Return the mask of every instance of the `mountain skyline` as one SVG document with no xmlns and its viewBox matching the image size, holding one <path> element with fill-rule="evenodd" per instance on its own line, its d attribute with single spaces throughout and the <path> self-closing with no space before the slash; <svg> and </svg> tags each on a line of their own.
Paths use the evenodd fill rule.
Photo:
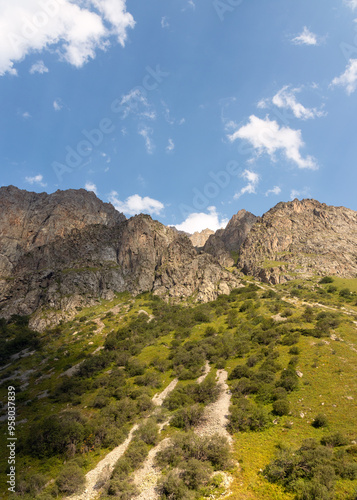
<svg viewBox="0 0 357 500">
<path fill-rule="evenodd" d="M 38 192 L 85 188 L 96 192 L 102 200 L 111 202 L 128 217 L 143 211 L 164 223 L 192 233 L 207 228 L 217 230 L 242 208 L 260 216 L 279 201 L 296 198 L 315 198 L 332 205 L 357 209 L 355 194 L 357 145 L 354 136 L 357 77 L 356 6 L 355 0 L 330 0 L 311 3 L 277 0 L 252 4 L 241 0 L 215 0 L 211 2 L 178 0 L 170 4 L 107 0 L 99 2 L 15 0 L 10 6 L 1 1 L 0 97 L 3 111 L 0 118 L 1 185 L 13 185 Z"/>
</svg>

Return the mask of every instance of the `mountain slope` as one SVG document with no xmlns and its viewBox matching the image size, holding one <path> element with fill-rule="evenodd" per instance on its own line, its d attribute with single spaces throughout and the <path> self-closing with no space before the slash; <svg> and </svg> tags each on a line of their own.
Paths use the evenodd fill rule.
<svg viewBox="0 0 357 500">
<path fill-rule="evenodd" d="M 33 249 L 18 260 L 11 277 L 1 280 L 2 287 L 0 293 L 1 315 L 7 317 L 13 314 L 31 314 L 38 311 L 31 321 L 31 326 L 41 330 L 50 322 L 58 322 L 79 307 L 90 304 L 101 298 L 110 299 L 114 297 L 114 293 L 128 291 L 135 295 L 145 291 L 152 291 L 157 295 L 168 298 L 187 298 L 193 296 L 196 301 L 206 301 L 215 299 L 219 293 L 228 293 L 233 288 L 240 285 L 238 279 L 226 271 L 210 255 L 196 252 L 187 236 L 180 234 L 145 215 L 140 215 L 111 226 L 101 224 L 91 225 L 80 230 L 76 229 L 66 236 Z M 42 311 L 51 308 L 45 315 Z"/>
<path fill-rule="evenodd" d="M 235 259 L 231 256 L 236 254 L 247 237 L 251 229 L 258 218 L 251 213 L 245 210 L 241 210 L 231 218 L 225 229 L 220 229 L 214 234 L 210 236 L 204 246 L 203 250 L 208 253 L 216 257 L 223 266 L 233 266 Z"/>
<path fill-rule="evenodd" d="M 9 276 L 13 268 L 23 254 L 37 247 L 51 243 L 57 238 L 62 238 L 69 234 L 73 229 L 82 229 L 91 224 L 100 224 L 111 226 L 126 220 L 124 215 L 116 211 L 112 205 L 100 201 L 94 194 L 83 189 L 77 190 L 58 191 L 52 194 L 28 192 L 12 186 L 0 187 L 0 276 Z"/>
<path fill-rule="evenodd" d="M 335 275 L 352 278 L 357 276 L 357 212 L 343 207 L 328 206 L 315 200 L 306 199 L 301 201 L 296 199 L 291 202 L 281 202 L 261 217 L 254 225 L 240 249 L 240 254 L 238 265 L 244 273 L 272 283 L 282 283 L 297 277 L 306 277 L 314 275 Z"/>
</svg>

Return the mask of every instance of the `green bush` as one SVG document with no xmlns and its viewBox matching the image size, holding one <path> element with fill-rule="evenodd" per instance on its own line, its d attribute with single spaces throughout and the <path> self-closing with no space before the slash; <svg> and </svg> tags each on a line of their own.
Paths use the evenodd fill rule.
<svg viewBox="0 0 357 500">
<path fill-rule="evenodd" d="M 148 445 L 153 445 L 157 444 L 158 438 L 158 427 L 154 420 L 150 419 L 144 423 L 140 426 L 136 432 L 136 436 Z"/>
<path fill-rule="evenodd" d="M 159 484 L 160 498 L 164 500 L 192 500 L 194 497 L 185 484 L 178 471 L 170 471 L 164 479 Z"/>
<path fill-rule="evenodd" d="M 328 425 L 328 421 L 326 416 L 322 414 L 318 414 L 314 419 L 311 425 L 316 428 L 320 428 L 325 427 Z"/>
<path fill-rule="evenodd" d="M 133 498 L 139 494 L 139 492 L 135 485 L 131 482 L 127 480 L 115 478 L 110 481 L 110 484 L 108 490 L 108 495 L 113 496 L 118 499 L 123 500 L 129 500 Z"/>
<path fill-rule="evenodd" d="M 349 440 L 339 432 L 337 432 L 332 434 L 324 436 L 321 440 L 321 444 L 327 446 L 338 447 L 345 446 L 349 444 Z"/>
<path fill-rule="evenodd" d="M 204 411 L 204 408 L 198 404 L 180 409 L 179 408 L 173 416 L 170 423 L 172 426 L 187 430 L 198 425 L 202 420 L 203 415 Z"/>
<path fill-rule="evenodd" d="M 196 490 L 203 486 L 207 484 L 213 471 L 212 466 L 207 462 L 203 462 L 194 458 L 190 458 L 184 466 L 184 471 L 182 475 L 183 480 L 185 484 L 188 488 L 192 490 Z"/>
<path fill-rule="evenodd" d="M 60 473 L 59 477 L 57 478 L 56 483 L 58 487 L 60 492 L 69 495 L 79 492 L 83 487 L 85 483 L 85 477 L 84 473 L 80 467 L 76 464 L 69 464 L 64 466 Z"/>
<path fill-rule="evenodd" d="M 288 415 L 290 411 L 290 406 L 289 402 L 285 399 L 279 399 L 273 402 L 273 413 L 276 415 L 281 416 Z"/>
<path fill-rule="evenodd" d="M 327 284 L 335 282 L 333 281 L 335 280 L 331 277 L 327 276 L 323 277 L 319 282 L 321 284 Z"/>
</svg>

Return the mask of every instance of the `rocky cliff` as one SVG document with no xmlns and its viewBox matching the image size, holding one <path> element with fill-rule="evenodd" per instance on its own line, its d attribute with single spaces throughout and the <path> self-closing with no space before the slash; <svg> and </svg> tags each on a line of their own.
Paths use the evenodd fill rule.
<svg viewBox="0 0 357 500">
<path fill-rule="evenodd" d="M 315 200 L 306 199 L 301 201 L 296 199 L 291 202 L 281 202 L 265 214 L 255 223 L 240 249 L 240 254 L 238 265 L 246 274 L 253 275 L 264 281 L 279 283 L 299 277 L 306 277 L 314 275 L 336 275 L 346 277 L 357 277 L 357 212 L 343 207 L 328 206 Z"/>
<path fill-rule="evenodd" d="M 208 239 L 211 235 L 215 234 L 216 233 L 212 230 L 208 229 L 205 229 L 200 232 L 196 232 L 190 235 L 189 234 L 189 238 L 192 243 L 194 247 L 199 248 L 205 247 L 204 246 Z"/>
<path fill-rule="evenodd" d="M 220 293 L 227 293 L 239 284 L 239 280 L 233 275 L 224 270 L 212 256 L 197 252 L 187 236 L 180 234 L 145 215 L 140 215 L 127 220 L 111 206 L 101 203 L 93 193 L 79 192 L 55 192 L 59 206 L 53 203 L 53 198 L 47 198 L 52 208 L 47 203 L 44 195 L 24 194 L 25 200 L 17 198 L 19 191 L 8 188 L 0 192 L 6 200 L 1 200 L 2 207 L 7 206 L 8 225 L 6 221 L 6 214 L 2 213 L 2 231 L 0 239 L 6 261 L 0 281 L 0 315 L 8 317 L 12 314 L 33 314 L 31 325 L 40 330 L 50 323 L 54 323 L 74 312 L 75 308 L 91 304 L 102 298 L 111 299 L 115 292 L 129 291 L 134 294 L 149 291 L 166 298 L 180 299 L 193 296 L 194 300 L 203 301 L 214 300 Z M 78 198 L 70 208 L 68 203 L 78 193 Z M 11 240 L 16 242 L 15 246 L 6 245 Z M 15 223 L 13 230 L 9 225 Z"/>
<path fill-rule="evenodd" d="M 0 188 L 0 276 L 6 277 L 10 275 L 14 266 L 23 254 L 37 247 L 49 244 L 58 238 L 62 238 L 69 234 L 73 229 L 82 229 L 91 224 L 102 224 L 106 226 L 111 226 L 126 220 L 125 216 L 116 211 L 113 206 L 98 199 L 95 194 L 82 189 L 76 190 L 58 191 L 52 194 L 28 192 L 12 186 Z"/>
<path fill-rule="evenodd" d="M 251 229 L 258 218 L 254 215 L 246 210 L 241 210 L 233 216 L 225 228 L 219 230 L 214 234 L 209 237 L 203 248 L 204 251 L 214 256 L 218 259 L 222 266 L 233 266 L 237 260 L 239 249 L 247 237 Z"/>
</svg>

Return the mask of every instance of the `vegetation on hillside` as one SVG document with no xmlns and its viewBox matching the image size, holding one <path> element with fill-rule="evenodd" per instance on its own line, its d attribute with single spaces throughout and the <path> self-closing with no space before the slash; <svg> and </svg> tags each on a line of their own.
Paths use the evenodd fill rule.
<svg viewBox="0 0 357 500">
<path fill-rule="evenodd" d="M 208 304 L 194 305 L 169 304 L 147 293 L 133 299 L 129 294 L 120 294 L 113 301 L 80 311 L 74 319 L 40 335 L 28 329 L 28 318 L 15 317 L 0 323 L 2 369 L 0 373 L 0 393 L 5 415 L 6 388 L 9 382 L 16 387 L 17 419 L 17 498 L 45 500 L 64 497 L 83 488 L 85 474 L 113 448 L 123 443 L 135 422 L 140 425 L 125 453 L 118 461 L 113 472 L 98 485 L 104 498 L 134 498 L 137 492 L 133 478 L 152 448 L 168 436 L 172 443 L 157 455 L 157 464 L 163 470 L 159 485 L 161 498 L 181 499 L 200 498 L 222 493 L 221 481 L 215 471 L 230 470 L 234 477 L 230 490 L 234 499 L 356 499 L 356 427 L 356 340 L 357 300 L 355 284 L 319 278 L 311 281 L 296 281 L 273 287 L 247 280 L 245 286 Z M 219 391 L 214 378 L 217 369 L 227 369 L 232 401 L 228 428 L 234 438 L 233 463 L 228 444 L 221 437 L 201 438 L 193 432 L 201 422 L 205 407 L 217 399 Z M 165 400 L 162 409 L 155 408 L 151 398 L 166 387 L 176 377 L 179 383 Z M 200 385 L 197 381 L 207 361 L 212 371 Z M 2 466 L 6 469 L 6 450 L 2 449 Z M 167 422 L 160 434 L 158 426 Z M 236 460 L 240 467 L 232 468 Z"/>
</svg>

